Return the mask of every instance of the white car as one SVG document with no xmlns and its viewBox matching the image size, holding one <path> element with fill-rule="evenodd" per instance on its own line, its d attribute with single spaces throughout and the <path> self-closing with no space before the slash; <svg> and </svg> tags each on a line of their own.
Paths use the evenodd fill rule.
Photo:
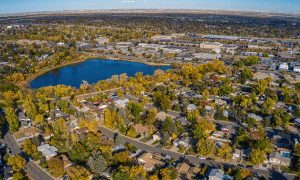
<svg viewBox="0 0 300 180">
<path fill-rule="evenodd" d="M 167 158 L 171 158 L 171 156 L 167 154 L 164 156 Z"/>
<path fill-rule="evenodd" d="M 33 161 L 33 159 L 29 157 L 29 161 Z"/>
<path fill-rule="evenodd" d="M 201 156 L 197 156 L 198 159 L 207 159 L 205 157 Z"/>
</svg>

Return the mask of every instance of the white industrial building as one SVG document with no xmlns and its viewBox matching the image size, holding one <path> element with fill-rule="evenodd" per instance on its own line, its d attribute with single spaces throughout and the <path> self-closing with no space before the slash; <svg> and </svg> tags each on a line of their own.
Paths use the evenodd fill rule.
<svg viewBox="0 0 300 180">
<path fill-rule="evenodd" d="M 216 42 L 204 42 L 200 44 L 200 48 L 211 49 L 219 49 L 224 45 L 222 43 Z"/>
<path fill-rule="evenodd" d="M 281 64 L 279 66 L 279 70 L 288 70 L 288 64 L 286 63 Z"/>
<path fill-rule="evenodd" d="M 220 54 L 216 54 L 204 53 L 197 53 L 193 54 L 194 57 L 200 59 L 217 59 L 221 57 L 221 55 Z"/>
</svg>

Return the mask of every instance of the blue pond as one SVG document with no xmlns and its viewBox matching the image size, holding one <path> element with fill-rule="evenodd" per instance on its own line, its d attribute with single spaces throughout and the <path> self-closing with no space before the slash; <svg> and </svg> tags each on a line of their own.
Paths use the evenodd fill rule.
<svg viewBox="0 0 300 180">
<path fill-rule="evenodd" d="M 126 72 L 128 76 L 134 76 L 138 72 L 143 72 L 143 75 L 152 75 L 156 69 L 166 70 L 173 68 L 169 66 L 151 66 L 144 64 L 135 62 L 131 62 L 111 60 L 95 59 L 91 59 L 80 63 L 74 64 L 60 68 L 54 69 L 45 74 L 42 75 L 30 82 L 31 87 L 37 89 L 41 87 L 48 86 L 55 86 L 61 84 L 79 88 L 82 83 L 82 80 L 86 80 L 89 83 L 95 83 L 100 80 L 104 80 L 111 77 L 113 75 L 119 75 Z"/>
</svg>

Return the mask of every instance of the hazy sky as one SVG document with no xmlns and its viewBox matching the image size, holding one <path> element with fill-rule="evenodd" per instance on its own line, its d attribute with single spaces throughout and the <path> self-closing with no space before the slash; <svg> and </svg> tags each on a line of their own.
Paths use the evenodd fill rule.
<svg viewBox="0 0 300 180">
<path fill-rule="evenodd" d="M 300 0 L 211 0 L 207 1 L 203 0 L 130 0 L 130 2 L 122 0 L 0 0 L 1 3 L 0 8 L 0 14 L 15 13 L 26 12 L 49 11 L 66 10 L 97 9 L 137 9 L 160 8 L 167 9 L 165 8 L 174 9 L 215 9 L 238 10 L 253 10 L 266 11 L 289 12 L 300 13 Z"/>
</svg>

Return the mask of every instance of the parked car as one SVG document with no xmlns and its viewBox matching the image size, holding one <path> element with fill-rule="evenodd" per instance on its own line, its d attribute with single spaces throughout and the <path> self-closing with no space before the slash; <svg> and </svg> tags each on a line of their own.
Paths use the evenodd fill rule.
<svg viewBox="0 0 300 180">
<path fill-rule="evenodd" d="M 207 159 L 205 157 L 201 156 L 197 156 L 198 159 Z"/>
<path fill-rule="evenodd" d="M 211 158 L 207 158 L 208 161 L 213 161 L 215 160 Z"/>
<path fill-rule="evenodd" d="M 259 173 L 255 173 L 254 176 L 258 178 L 262 177 L 261 176 Z"/>
<path fill-rule="evenodd" d="M 173 162 L 172 165 L 175 166 L 177 165 L 177 162 Z"/>
<path fill-rule="evenodd" d="M 169 158 L 171 158 L 171 156 L 167 154 L 165 154 L 164 157 Z"/>
<path fill-rule="evenodd" d="M 185 154 L 185 156 L 188 156 L 190 154 Z"/>
<path fill-rule="evenodd" d="M 244 165 L 240 164 L 236 165 L 239 167 L 244 167 Z"/>
<path fill-rule="evenodd" d="M 247 165 L 246 168 L 252 169 L 253 167 L 254 166 Z"/>
<path fill-rule="evenodd" d="M 29 157 L 28 159 L 29 161 L 33 161 L 33 159 Z"/>
<path fill-rule="evenodd" d="M 155 147 L 161 149 L 161 147 L 159 146 L 157 146 Z"/>
<path fill-rule="evenodd" d="M 289 175 L 289 173 L 287 172 L 282 172 L 283 175 Z"/>
</svg>

